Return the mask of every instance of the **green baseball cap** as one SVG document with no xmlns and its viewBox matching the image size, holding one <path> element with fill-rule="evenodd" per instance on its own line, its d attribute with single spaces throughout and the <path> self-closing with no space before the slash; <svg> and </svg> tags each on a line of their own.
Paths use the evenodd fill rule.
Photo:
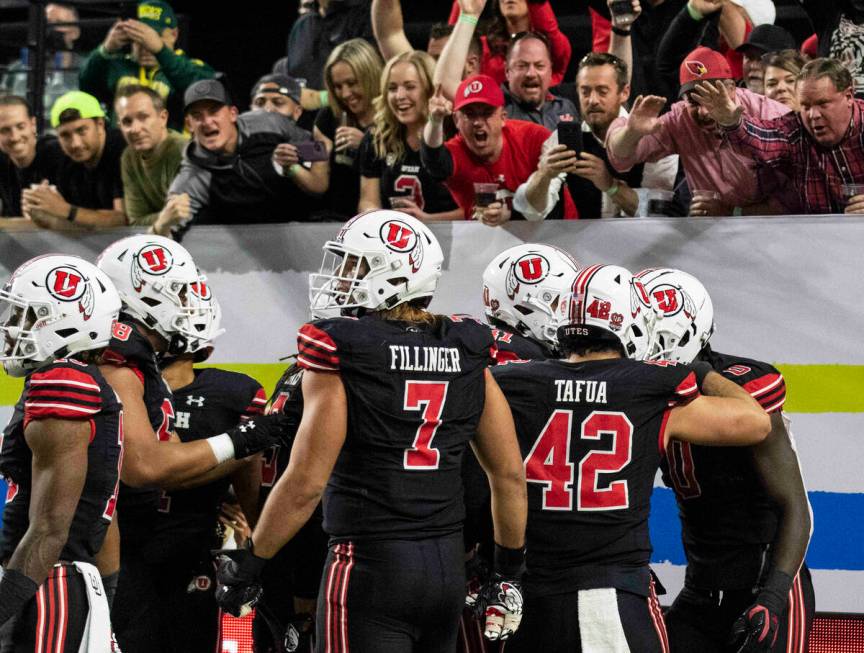
<svg viewBox="0 0 864 653">
<path fill-rule="evenodd" d="M 51 125 L 54 129 L 60 124 L 61 115 L 68 110 L 75 110 L 79 115 L 73 119 L 104 118 L 105 114 L 98 100 L 93 96 L 87 93 L 80 91 L 70 91 L 58 98 L 53 105 L 51 109 Z"/>
<path fill-rule="evenodd" d="M 160 0 L 147 0 L 138 4 L 137 11 L 138 20 L 146 24 L 156 30 L 160 35 L 165 28 L 177 28 L 177 20 L 173 8 L 167 3 Z"/>
</svg>

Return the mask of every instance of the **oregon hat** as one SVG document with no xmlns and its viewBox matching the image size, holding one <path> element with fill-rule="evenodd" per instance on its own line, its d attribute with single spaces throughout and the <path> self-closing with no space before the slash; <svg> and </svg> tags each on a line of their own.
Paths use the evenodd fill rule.
<svg viewBox="0 0 864 653">
<path fill-rule="evenodd" d="M 177 28 L 177 19 L 172 7 L 167 3 L 161 0 L 146 0 L 138 4 L 137 11 L 137 16 L 139 20 L 156 30 L 160 34 L 165 28 Z"/>
</svg>

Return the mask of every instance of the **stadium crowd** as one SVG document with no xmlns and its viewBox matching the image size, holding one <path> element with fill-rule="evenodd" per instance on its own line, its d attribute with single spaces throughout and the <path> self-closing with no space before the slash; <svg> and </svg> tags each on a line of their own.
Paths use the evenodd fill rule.
<svg viewBox="0 0 864 653">
<path fill-rule="evenodd" d="M 0 289 L 0 358 L 8 375 L 27 378 L 15 413 L 0 438 L 0 473 L 10 483 L 0 544 L 0 653 L 59 650 L 192 653 L 217 650 L 220 609 L 240 616 L 255 607 L 255 651 L 498 651 L 582 652 L 805 651 L 815 602 L 805 555 L 812 521 L 796 454 L 782 415 L 786 382 L 772 365 L 710 348 L 715 319 L 708 290 L 684 271 L 582 263 L 553 245 L 524 244 L 497 254 L 479 280 L 486 320 L 428 313 L 441 274 L 444 253 L 426 222 L 473 219 L 493 228 L 514 220 L 864 212 L 864 104 L 854 96 L 864 65 L 853 53 L 864 12 L 856 3 L 814 23 L 817 41 L 802 49 L 774 20 L 771 0 L 607 1 L 590 3 L 595 47 L 566 79 L 572 48 L 547 0 L 456 0 L 430 34 L 426 53 L 410 47 L 399 0 L 333 0 L 302 4 L 283 58 L 255 83 L 246 107 L 209 64 L 176 50 L 178 19 L 164 0 L 144 0 L 135 19 L 117 20 L 99 47 L 81 59 L 78 81 L 58 69 L 44 134 L 19 88 L 26 61 L 7 70 L 0 102 L 0 215 L 48 229 L 148 228 L 109 245 L 94 262 L 60 254 L 31 258 Z M 333 220 L 320 272 L 310 278 L 311 321 L 297 333 L 297 355 L 270 396 L 248 375 L 200 367 L 220 334 L 221 309 L 204 273 L 179 241 L 194 225 Z M 648 503 L 658 468 L 678 499 L 688 560 L 686 585 L 664 616 L 649 563 Z M 74 10 L 48 4 L 48 18 L 63 24 L 66 49 L 75 41 Z"/>
<path fill-rule="evenodd" d="M 178 238 L 195 224 L 343 220 L 371 208 L 398 208 L 423 221 L 475 219 L 494 227 L 515 219 L 585 219 L 647 215 L 702 216 L 835 213 L 864 211 L 859 105 L 855 80 L 864 77 L 858 42 L 864 12 L 842 2 L 831 21 L 804 2 L 814 21 L 814 37 L 799 45 L 789 31 L 773 23 L 776 13 L 772 0 L 590 3 L 594 50 L 579 61 L 574 79 L 564 79 L 574 48 L 546 0 L 455 1 L 430 32 L 426 52 L 411 49 L 399 0 L 335 0 L 302 6 L 288 38 L 287 53 L 254 86 L 248 102 L 231 96 L 225 78 L 212 66 L 175 48 L 181 32 L 171 5 L 155 0 L 138 5 L 137 19 L 119 19 L 91 53 L 76 53 L 76 9 L 48 3 L 45 18 L 53 28 L 45 92 L 47 126 L 40 134 L 26 98 L 27 57 L 6 67 L 0 86 L 0 216 L 23 218 L 44 229 L 146 225 L 153 233 Z"/>
</svg>

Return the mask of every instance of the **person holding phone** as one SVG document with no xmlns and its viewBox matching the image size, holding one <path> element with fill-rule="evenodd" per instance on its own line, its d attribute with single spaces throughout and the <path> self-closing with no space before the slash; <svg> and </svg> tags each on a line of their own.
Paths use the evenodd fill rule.
<svg viewBox="0 0 864 653">
<path fill-rule="evenodd" d="M 185 95 L 185 110 L 193 138 L 185 151 L 180 171 L 169 189 L 168 196 L 188 194 L 188 210 L 168 227 L 175 238 L 181 236 L 192 223 L 220 224 L 281 222 L 306 219 L 316 206 L 313 198 L 327 191 L 329 175 L 329 155 L 325 146 L 312 140 L 311 134 L 301 128 L 289 117 L 276 112 L 254 111 L 239 114 L 223 84 L 216 80 L 204 80 L 190 86 Z"/>
</svg>

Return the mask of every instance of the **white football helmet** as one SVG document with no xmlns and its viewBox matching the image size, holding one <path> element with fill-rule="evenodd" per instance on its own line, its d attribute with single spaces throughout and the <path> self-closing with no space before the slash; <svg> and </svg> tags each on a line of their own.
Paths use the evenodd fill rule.
<svg viewBox="0 0 864 653">
<path fill-rule="evenodd" d="M 342 226 L 334 239 L 323 244 L 324 255 L 320 271 L 310 275 L 310 306 L 312 314 L 317 318 L 356 314 L 364 309 L 371 311 L 388 309 L 403 303 L 418 299 L 431 298 L 437 287 L 443 264 L 443 253 L 435 236 L 422 222 L 407 214 L 391 210 L 374 210 L 357 215 Z"/>
<path fill-rule="evenodd" d="M 19 267 L 0 290 L 0 359 L 7 374 L 18 377 L 23 376 L 43 365 L 78 352 L 106 347 L 111 337 L 113 321 L 117 319 L 121 306 L 121 300 L 111 280 L 97 267 L 80 257 L 65 255 L 47 255 L 31 259 Z"/>
<path fill-rule="evenodd" d="M 712 301 L 705 287 L 692 275 L 676 269 L 657 268 L 644 270 L 635 276 L 634 284 L 643 306 L 649 307 L 654 314 L 647 358 L 654 359 L 670 360 L 682 363 L 691 363 L 708 342 L 715 329 Z"/>
<path fill-rule="evenodd" d="M 169 342 L 168 352 L 176 354 L 196 350 L 213 337 L 213 323 L 217 310 L 217 301 L 210 296 L 210 290 L 188 251 L 173 240 L 160 236 L 143 234 L 124 238 L 108 246 L 97 259 L 97 264 L 113 281 L 123 302 L 124 311 L 161 335 Z"/>
<path fill-rule="evenodd" d="M 569 293 L 581 267 L 570 254 L 556 247 L 543 244 L 522 244 L 510 248 L 496 255 L 483 272 L 483 300 L 487 321 L 494 325 L 496 321 L 504 323 L 521 335 L 533 339 L 550 348 L 557 347 L 558 308 L 562 295 Z"/>
<path fill-rule="evenodd" d="M 559 308 L 560 320 L 559 338 L 585 338 L 620 342 L 627 358 L 643 359 L 647 351 L 649 342 L 648 313 L 634 295 L 632 288 L 632 274 L 625 268 L 613 265 L 594 265 L 585 268 L 579 273 L 571 293 L 565 295 Z"/>
</svg>

